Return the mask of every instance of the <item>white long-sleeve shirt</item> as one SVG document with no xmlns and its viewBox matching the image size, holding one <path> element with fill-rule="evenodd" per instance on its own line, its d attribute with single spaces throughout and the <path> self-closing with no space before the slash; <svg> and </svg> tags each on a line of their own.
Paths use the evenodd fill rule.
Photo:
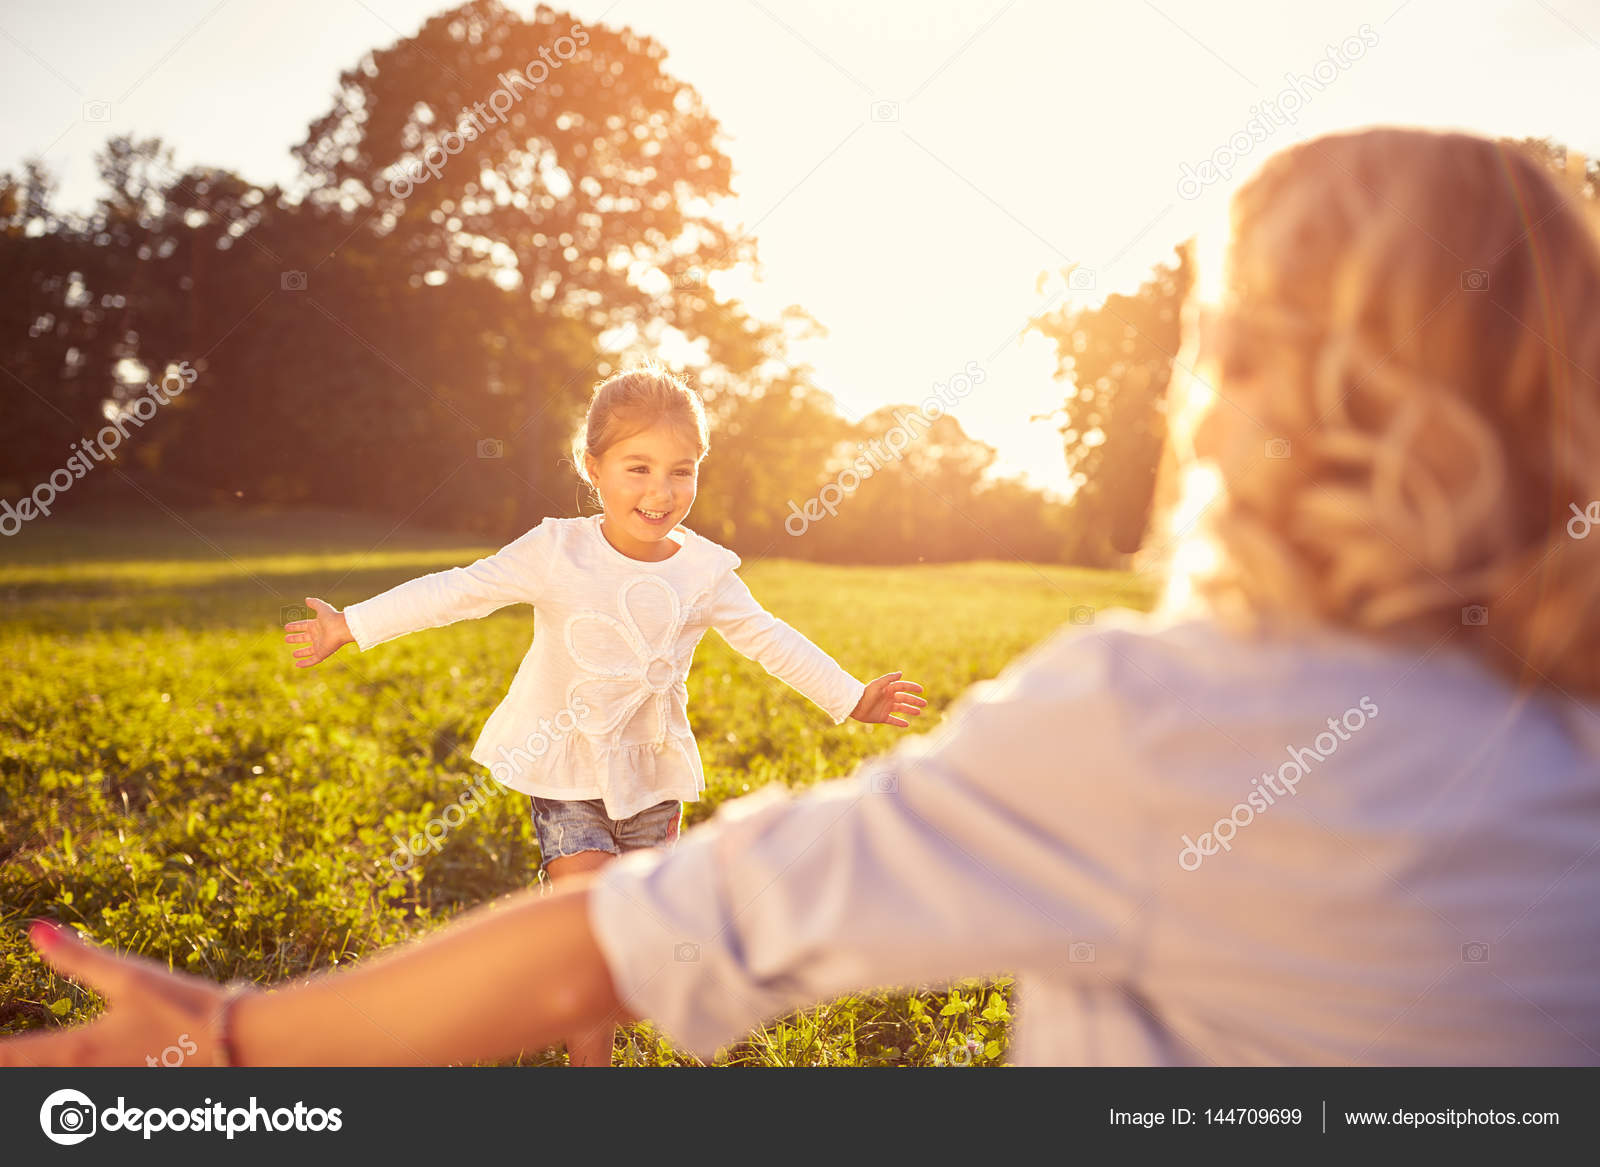
<svg viewBox="0 0 1600 1167">
<path fill-rule="evenodd" d="M 518 601 L 535 606 L 536 633 L 506 695 L 487 721 L 471 753 L 502 785 L 550 799 L 603 799 L 608 816 L 620 820 L 665 800 L 695 801 L 705 786 L 701 760 L 688 722 L 686 679 L 695 649 L 705 632 L 715 627 L 731 646 L 807 697 L 840 725 L 859 703 L 866 687 L 795 629 L 762 608 L 735 571 L 741 561 L 735 553 L 680 525 L 670 536 L 679 549 L 661 562 L 639 561 L 623 554 L 605 539 L 599 514 L 580 518 L 548 518 L 497 553 L 472 564 L 419 577 L 344 610 L 351 634 L 362 651 L 409 632 L 481 616 Z"/>
<path fill-rule="evenodd" d="M 1096 627 L 1070 627 L 963 696 L 937 731 L 909 739 L 845 777 L 790 799 L 764 792 L 732 802 L 667 853 L 634 853 L 605 868 L 592 886 L 590 920 L 622 1001 L 704 1059 L 765 1020 L 848 992 L 1007 973 L 1017 975 L 1016 1026 L 1008 1059 L 1018 1064 L 1600 1064 L 1600 708 L 1514 688 L 1447 643 L 1426 654 L 1325 633 L 1245 640 L 1202 620 L 1172 624 L 1102 612 Z"/>
</svg>

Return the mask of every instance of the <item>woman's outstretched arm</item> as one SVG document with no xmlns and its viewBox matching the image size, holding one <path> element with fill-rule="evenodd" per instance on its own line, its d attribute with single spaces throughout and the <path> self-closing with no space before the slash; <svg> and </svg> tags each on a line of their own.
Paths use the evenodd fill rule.
<svg viewBox="0 0 1600 1167">
<path fill-rule="evenodd" d="M 420 1065 L 495 1059 L 548 1046 L 591 1027 L 635 1020 L 618 1005 L 606 965 L 589 927 L 587 882 L 574 879 L 569 888 L 543 897 L 530 889 L 485 905 L 419 941 L 349 968 L 245 995 L 232 1006 L 231 1032 L 234 1062 L 246 1065 Z M 65 930 L 36 925 L 33 942 L 56 969 L 109 997 L 107 1012 L 85 1027 L 0 1041 L 0 1066 L 144 1065 L 148 1056 L 187 1034 L 198 1048 L 187 1065 L 216 1065 L 219 1047 L 216 1019 L 225 989 L 202 978 L 172 972 L 156 962 L 85 944 Z"/>
</svg>

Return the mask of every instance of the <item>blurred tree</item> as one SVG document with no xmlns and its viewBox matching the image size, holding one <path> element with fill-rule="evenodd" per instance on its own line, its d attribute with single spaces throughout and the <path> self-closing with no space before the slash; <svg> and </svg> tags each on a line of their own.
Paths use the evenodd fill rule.
<svg viewBox="0 0 1600 1167">
<path fill-rule="evenodd" d="M 1166 432 L 1166 390 L 1180 341 L 1180 312 L 1193 279 L 1192 242 L 1175 248 L 1176 262 L 1161 264 L 1133 295 L 1110 294 L 1099 307 L 1062 307 L 1036 317 L 1029 325 L 1056 343 L 1059 378 L 1069 379 L 1072 387 L 1060 408 L 1045 416 L 1059 419 L 1068 467 L 1079 487 L 1072 501 L 1081 563 L 1111 566 L 1138 547 L 1150 518 L 1157 467 Z"/>
<path fill-rule="evenodd" d="M 887 405 L 867 415 L 841 435 L 819 477 L 800 482 L 784 504 L 784 531 L 794 538 L 772 553 L 801 558 L 887 564 L 987 559 L 1062 562 L 1070 545 L 1067 507 L 1014 480 L 995 478 L 991 472 L 997 457 L 994 447 L 967 436 L 954 414 L 908 405 Z"/>
<path fill-rule="evenodd" d="M 1586 155 L 1548 137 L 1519 139 L 1504 138 L 1500 141 L 1532 151 L 1535 156 L 1543 158 L 1551 169 L 1566 176 L 1586 197 L 1593 199 L 1600 197 L 1600 160 L 1589 159 Z"/>
<path fill-rule="evenodd" d="M 756 558 L 766 554 L 801 557 L 785 536 L 786 500 L 808 492 L 818 470 L 853 430 L 829 396 L 814 387 L 811 368 L 795 362 L 788 352 L 792 341 L 826 334 L 824 329 L 800 307 L 790 305 L 776 322 L 726 318 L 707 323 L 725 333 L 719 340 L 724 360 L 699 370 L 694 379 L 713 431 L 712 452 L 700 471 L 700 491 L 689 525 L 741 554 Z"/>
<path fill-rule="evenodd" d="M 94 354 L 112 332 L 118 305 L 113 297 L 101 303 L 98 267 L 103 256 L 79 224 L 57 214 L 52 205 L 55 183 L 40 161 L 29 160 L 20 175 L 0 173 L 0 311 L 0 407 L 6 422 L 0 428 L 0 489 L 8 500 L 29 490 L 51 472 L 67 464 L 75 443 L 104 424 L 103 405 L 107 392 Z"/>
</svg>

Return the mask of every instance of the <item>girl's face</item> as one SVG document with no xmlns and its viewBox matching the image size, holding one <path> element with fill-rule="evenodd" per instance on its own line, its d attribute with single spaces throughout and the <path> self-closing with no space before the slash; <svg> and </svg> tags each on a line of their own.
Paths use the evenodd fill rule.
<svg viewBox="0 0 1600 1167">
<path fill-rule="evenodd" d="M 604 511 L 603 530 L 617 549 L 634 558 L 657 562 L 676 551 L 667 536 L 688 514 L 697 492 L 698 451 L 696 445 L 677 429 L 663 422 L 615 443 L 600 459 L 586 455 L 585 466 L 602 500 Z"/>
</svg>

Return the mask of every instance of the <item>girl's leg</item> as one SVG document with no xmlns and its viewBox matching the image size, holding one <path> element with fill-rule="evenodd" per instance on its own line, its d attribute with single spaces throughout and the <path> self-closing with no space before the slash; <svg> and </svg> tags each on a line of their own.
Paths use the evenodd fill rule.
<svg viewBox="0 0 1600 1167">
<path fill-rule="evenodd" d="M 608 1019 L 595 1028 L 581 1034 L 569 1036 L 566 1040 L 570 1066 L 611 1067 L 616 1025 Z M 600 868 L 617 856 L 601 851 L 583 851 L 551 860 L 546 865 L 547 874 L 554 883 Z"/>
</svg>

